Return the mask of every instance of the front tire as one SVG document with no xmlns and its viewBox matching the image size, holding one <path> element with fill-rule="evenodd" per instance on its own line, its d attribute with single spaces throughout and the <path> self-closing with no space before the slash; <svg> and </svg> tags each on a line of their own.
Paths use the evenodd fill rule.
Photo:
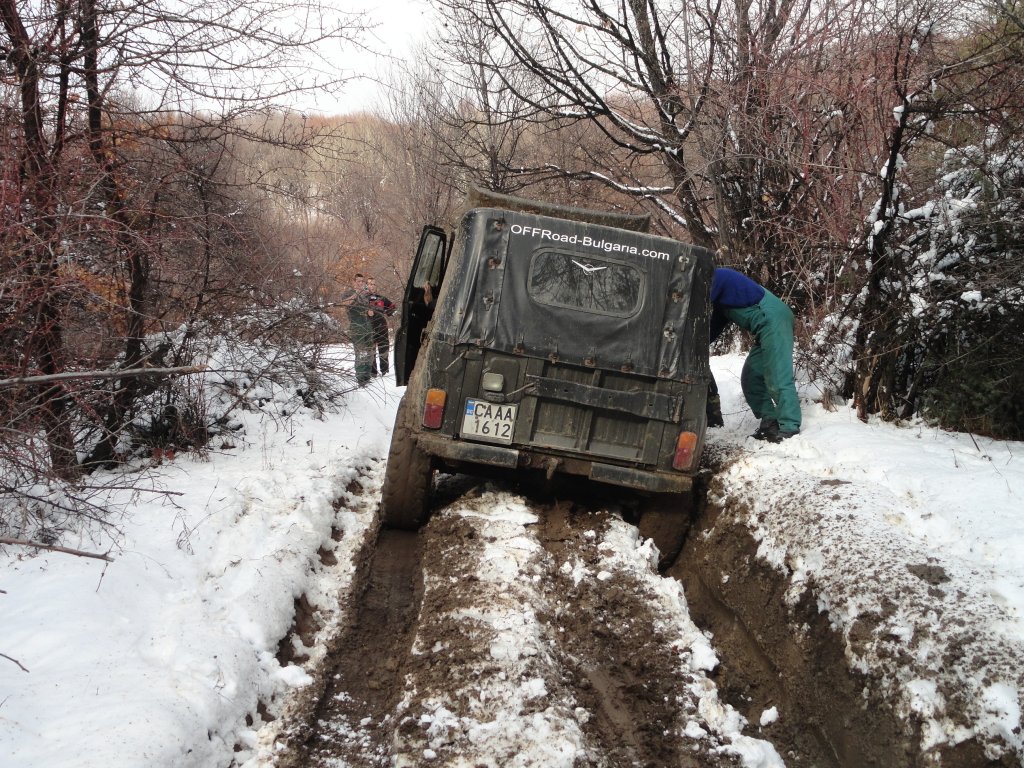
<svg viewBox="0 0 1024 768">
<path fill-rule="evenodd" d="M 382 490 L 381 519 L 384 527 L 403 530 L 416 531 L 426 523 L 430 515 L 430 499 L 433 482 L 433 463 L 430 455 L 424 452 L 418 445 L 410 422 L 409 399 L 407 393 L 401 400 L 397 413 Z"/>
</svg>

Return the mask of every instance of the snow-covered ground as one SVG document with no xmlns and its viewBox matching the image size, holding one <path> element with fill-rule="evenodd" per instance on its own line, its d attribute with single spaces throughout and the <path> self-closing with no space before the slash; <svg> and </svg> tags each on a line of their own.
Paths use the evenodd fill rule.
<svg viewBox="0 0 1024 768">
<path fill-rule="evenodd" d="M 244 434 L 231 448 L 214 445 L 207 456 L 181 455 L 144 475 L 154 491 L 115 498 L 124 510 L 112 563 L 51 552 L 0 547 L 0 765 L 20 768 L 261 766 L 270 747 L 259 730 L 257 701 L 282 700 L 310 679 L 302 668 L 277 662 L 278 643 L 291 627 L 296 599 L 302 595 L 329 614 L 352 571 L 346 565 L 375 523 L 373 504 L 362 503 L 356 487 L 379 474 L 400 392 L 381 380 L 350 395 L 340 412 L 321 418 L 304 411 L 282 419 L 273 400 L 244 418 Z M 1024 645 L 1024 445 L 943 432 L 921 425 L 861 424 L 846 406 L 830 411 L 807 400 L 802 435 L 777 446 L 746 439 L 755 424 L 739 393 L 740 356 L 713 358 L 728 425 L 711 433 L 711 441 L 747 449 L 725 472 L 723 490 L 746 500 L 763 558 L 790 574 L 795 595 L 811 580 L 824 585 L 822 605 L 838 630 L 846 632 L 875 607 L 861 603 L 864 593 L 843 585 L 894 576 L 898 565 L 863 562 L 863 548 L 847 547 L 834 531 L 861 537 L 870 551 L 900 540 L 933 600 L 880 611 L 887 643 L 905 643 L 913 655 L 909 678 L 901 668 L 883 669 L 895 696 L 905 696 L 935 743 L 969 737 L 971 727 L 1021 748 L 1021 669 L 963 670 L 964 687 L 976 692 L 975 721 L 967 725 L 943 720 L 943 691 L 925 672 L 943 664 L 941 633 L 921 630 L 943 622 L 935 607 L 954 597 L 971 604 L 971 635 L 1009 652 Z M 781 765 L 775 752 L 736 739 L 733 750 L 748 765 Z M 95 534 L 64 538 L 63 545 L 98 552 L 110 546 Z M 867 644 L 849 660 L 855 665 L 889 664 Z M 796 500 L 810 511 L 797 522 L 775 512 Z M 608 557 L 635 558 L 636 541 L 620 535 L 621 550 Z M 699 633 L 693 639 L 692 655 L 707 658 L 712 653 Z M 324 570 L 320 549 L 332 550 L 340 565 Z M 503 518 L 522 513 L 502 507 Z"/>
</svg>

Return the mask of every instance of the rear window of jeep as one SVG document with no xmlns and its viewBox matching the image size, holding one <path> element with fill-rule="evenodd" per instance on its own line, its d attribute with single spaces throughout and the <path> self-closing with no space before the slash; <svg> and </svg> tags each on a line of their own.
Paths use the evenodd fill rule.
<svg viewBox="0 0 1024 768">
<path fill-rule="evenodd" d="M 644 290 L 645 273 L 633 265 L 566 252 L 546 250 L 534 252 L 528 280 L 528 292 L 532 299 L 542 304 L 613 316 L 628 317 L 639 309 Z"/>
</svg>

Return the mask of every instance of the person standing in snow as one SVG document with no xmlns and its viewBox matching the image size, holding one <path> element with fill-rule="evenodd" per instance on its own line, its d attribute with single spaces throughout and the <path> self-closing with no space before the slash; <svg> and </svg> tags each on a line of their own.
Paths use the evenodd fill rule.
<svg viewBox="0 0 1024 768">
<path fill-rule="evenodd" d="M 354 276 L 352 287 L 342 294 L 340 304 L 346 307 L 349 321 L 349 336 L 354 349 L 356 378 L 359 386 L 363 387 L 371 380 L 373 373 L 373 317 L 375 313 L 369 302 L 369 292 L 365 278 L 360 272 Z"/>
<path fill-rule="evenodd" d="M 396 306 L 390 299 L 378 293 L 374 278 L 367 278 L 368 301 L 374 313 L 371 318 L 372 336 L 370 356 L 372 363 L 373 374 L 387 375 L 389 368 L 389 358 L 390 348 L 388 323 L 386 318 L 394 314 Z"/>
<path fill-rule="evenodd" d="M 793 373 L 794 315 L 787 305 L 752 279 L 732 269 L 715 268 L 711 288 L 712 315 L 710 321 L 710 341 L 714 342 L 730 321 L 754 335 L 754 343 L 744 363 L 741 375 L 741 385 L 745 400 L 761 424 L 753 434 L 756 439 L 778 442 L 798 434 L 801 426 L 801 412 Z"/>
</svg>

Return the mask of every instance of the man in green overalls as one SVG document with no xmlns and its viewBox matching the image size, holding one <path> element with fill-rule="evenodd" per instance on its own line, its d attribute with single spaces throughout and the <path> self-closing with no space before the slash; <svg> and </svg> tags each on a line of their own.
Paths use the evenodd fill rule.
<svg viewBox="0 0 1024 768">
<path fill-rule="evenodd" d="M 798 434 L 801 426 L 801 411 L 793 374 L 794 317 L 790 308 L 778 298 L 751 279 L 732 269 L 716 267 L 711 288 L 712 314 L 710 324 L 710 341 L 714 341 L 730 321 L 754 335 L 754 344 L 742 368 L 741 385 L 745 399 L 755 416 L 760 419 L 760 425 L 753 435 L 756 439 L 778 442 Z"/>
</svg>

